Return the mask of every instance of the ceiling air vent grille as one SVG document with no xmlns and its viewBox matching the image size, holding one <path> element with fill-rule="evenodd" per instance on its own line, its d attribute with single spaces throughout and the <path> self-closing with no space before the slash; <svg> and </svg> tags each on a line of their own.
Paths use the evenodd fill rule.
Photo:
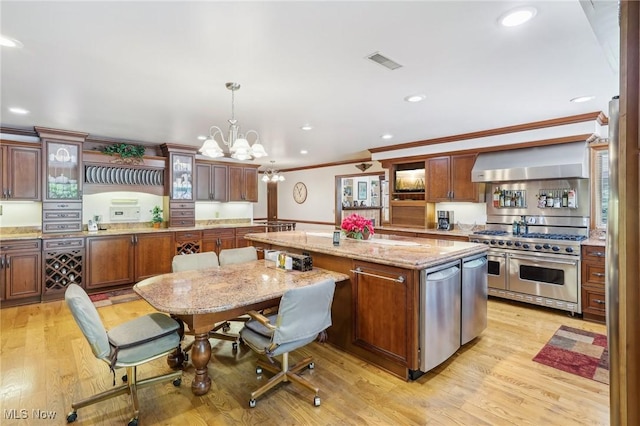
<svg viewBox="0 0 640 426">
<path fill-rule="evenodd" d="M 367 56 L 367 60 L 368 59 L 378 64 L 383 66 L 388 69 L 393 70 L 400 68 L 402 65 L 384 56 L 377 52 L 372 54 Z"/>
</svg>

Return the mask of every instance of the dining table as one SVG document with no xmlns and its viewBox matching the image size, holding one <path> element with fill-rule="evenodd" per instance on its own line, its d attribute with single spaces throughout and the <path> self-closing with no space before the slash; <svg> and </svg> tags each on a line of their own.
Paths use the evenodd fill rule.
<svg viewBox="0 0 640 426">
<path fill-rule="evenodd" d="M 184 323 L 188 328 L 188 332 L 194 334 L 194 342 L 191 349 L 191 361 L 195 369 L 195 376 L 191 386 L 194 395 L 205 395 L 211 387 L 211 379 L 208 373 L 208 367 L 211 357 L 211 345 L 209 341 L 209 332 L 216 324 L 242 315 L 253 310 L 260 310 L 277 306 L 281 297 L 287 290 L 310 285 L 328 279 L 338 282 L 350 278 L 346 274 L 315 267 L 309 271 L 286 270 L 277 268 L 275 262 L 264 260 L 258 260 L 249 262 L 197 270 L 168 273 L 145 279 L 135 284 L 133 288 L 136 293 L 158 311 L 169 314 L 181 323 L 185 335 Z M 168 362 L 171 367 L 178 368 L 182 366 L 185 360 L 185 354 L 179 349 L 169 356 Z"/>
</svg>

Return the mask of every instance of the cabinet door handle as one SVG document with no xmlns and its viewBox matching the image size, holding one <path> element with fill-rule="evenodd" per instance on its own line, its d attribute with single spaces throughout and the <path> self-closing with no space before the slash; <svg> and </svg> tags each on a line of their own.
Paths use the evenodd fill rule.
<svg viewBox="0 0 640 426">
<path fill-rule="evenodd" d="M 11 198 L 12 196 L 11 189 L 8 189 L 7 194 L 7 198 Z"/>
<path fill-rule="evenodd" d="M 352 272 L 356 274 L 364 275 L 369 276 L 376 278 L 383 279 L 391 281 L 400 283 L 404 283 L 405 279 L 403 276 L 398 276 L 398 278 L 393 278 L 371 273 L 365 272 L 363 272 L 359 267 L 354 270 L 349 270 Z"/>
<path fill-rule="evenodd" d="M 0 256 L 0 269 L 3 269 L 5 264 L 5 260 L 3 255 L 1 258 Z"/>
<path fill-rule="evenodd" d="M 604 300 L 598 299 L 593 299 L 593 302 L 599 304 L 605 304 L 606 302 Z"/>
<path fill-rule="evenodd" d="M 10 258 L 5 256 L 4 265 L 5 268 L 9 269 L 10 267 Z"/>
<path fill-rule="evenodd" d="M 592 275 L 596 276 L 597 277 L 603 277 L 606 275 L 603 273 L 593 273 Z"/>
</svg>

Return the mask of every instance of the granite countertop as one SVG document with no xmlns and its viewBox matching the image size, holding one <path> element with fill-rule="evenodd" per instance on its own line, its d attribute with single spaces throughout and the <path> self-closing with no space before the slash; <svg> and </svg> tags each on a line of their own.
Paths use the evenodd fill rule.
<svg viewBox="0 0 640 426">
<path fill-rule="evenodd" d="M 256 233 L 246 234 L 245 239 L 273 245 L 293 248 L 387 265 L 416 270 L 421 270 L 454 259 L 487 252 L 487 245 L 458 241 L 405 237 L 393 235 L 374 235 L 370 240 L 355 240 L 342 237 L 338 246 L 333 245 L 331 232 L 291 231 L 282 232 Z"/>
<path fill-rule="evenodd" d="M 193 227 L 167 228 L 154 228 L 146 224 L 141 223 L 137 226 L 118 227 L 96 231 L 85 231 L 69 233 L 43 233 L 39 231 L 30 230 L 24 233 L 18 229 L 14 230 L 0 229 L 0 239 L 7 240 L 43 239 L 70 238 L 77 238 L 97 236 L 122 235 L 136 233 L 180 232 L 199 231 L 210 229 L 238 228 L 247 227 L 266 226 L 259 223 L 241 222 L 243 223 L 229 223 L 215 224 L 197 225 Z"/>
<path fill-rule="evenodd" d="M 599 236 L 593 237 L 593 236 L 587 239 L 586 239 L 581 242 L 581 245 L 596 246 L 605 247 L 606 245 L 606 237 L 604 238 Z"/>
<path fill-rule="evenodd" d="M 304 272 L 296 271 L 286 271 L 268 266 L 264 260 L 257 261 L 201 270 L 178 272 L 152 277 L 139 282 L 133 287 L 135 291 L 157 310 L 177 315 L 192 315 L 212 313 L 221 313 L 244 307 L 249 305 L 276 299 L 289 289 L 309 285 L 330 278 L 337 282 L 349 279 L 348 275 L 319 268 Z"/>
<path fill-rule="evenodd" d="M 455 236 L 468 237 L 473 234 L 474 230 L 463 230 L 455 227 L 451 230 L 428 229 L 422 228 L 415 228 L 409 227 L 391 226 L 386 225 L 374 228 L 389 231 L 393 231 L 410 232 L 420 234 L 445 235 L 451 235 Z"/>
</svg>

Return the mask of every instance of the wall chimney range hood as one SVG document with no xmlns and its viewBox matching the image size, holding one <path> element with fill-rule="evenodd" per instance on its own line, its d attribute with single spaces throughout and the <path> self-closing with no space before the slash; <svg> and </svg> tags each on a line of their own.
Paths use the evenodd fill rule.
<svg viewBox="0 0 640 426">
<path fill-rule="evenodd" d="M 589 165 L 587 143 L 582 141 L 562 144 L 483 153 L 479 154 L 474 165 L 471 178 L 473 182 L 494 182 L 517 181 L 576 178 L 589 178 Z"/>
</svg>

